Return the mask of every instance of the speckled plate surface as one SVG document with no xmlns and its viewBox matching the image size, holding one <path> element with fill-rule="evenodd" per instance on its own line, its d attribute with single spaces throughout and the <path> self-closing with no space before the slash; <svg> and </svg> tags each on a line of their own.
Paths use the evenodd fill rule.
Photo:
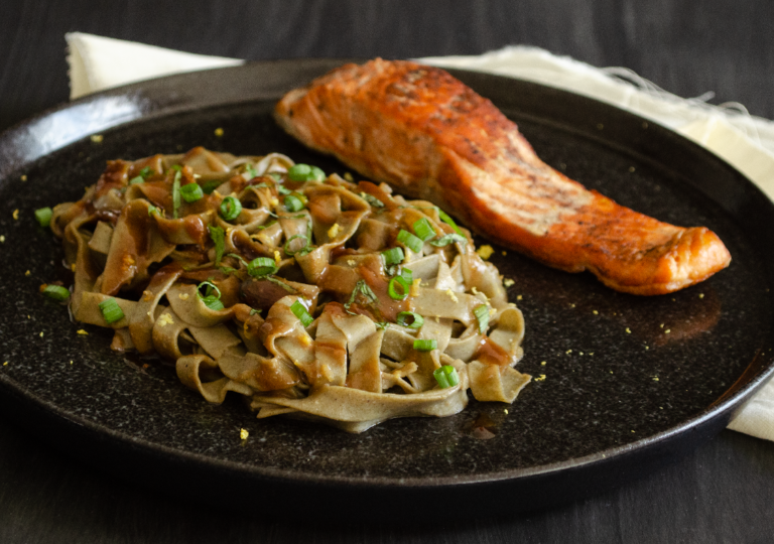
<svg viewBox="0 0 774 544">
<path fill-rule="evenodd" d="M 0 369 L 0 404 L 8 415 L 57 447 L 113 474 L 175 495 L 245 507 L 252 512 L 269 512 L 286 504 L 309 505 L 320 515 L 357 512 L 374 517 L 386 507 L 406 518 L 423 518 L 426 510 L 406 507 L 419 501 L 464 501 L 469 512 L 504 513 L 540 507 L 598 492 L 652 470 L 713 436 L 772 371 L 772 260 L 774 207 L 750 182 L 719 159 L 677 135 L 637 117 L 586 98 L 516 80 L 463 72 L 454 73 L 512 117 L 544 160 L 571 177 L 639 211 L 679 225 L 707 225 L 721 236 L 733 255 L 732 266 L 702 284 L 670 296 L 643 298 L 611 292 L 587 274 L 572 275 L 552 270 L 498 247 L 491 259 L 513 283 L 507 292 L 526 317 L 525 356 L 518 369 L 538 377 L 512 405 L 471 402 L 467 411 L 447 419 L 395 419 L 360 435 L 349 435 L 327 427 L 279 418 L 259 421 L 236 398 L 212 407 L 177 382 L 172 366 L 143 367 L 109 350 L 110 333 L 69 322 L 65 308 L 47 303 L 37 292 L 41 282 L 67 278 L 58 239 L 35 223 L 34 209 L 81 197 L 84 187 L 95 182 L 107 159 L 180 152 L 197 145 L 238 154 L 261 154 L 276 150 L 331 171 L 346 171 L 336 161 L 311 153 L 285 135 L 270 118 L 271 107 L 282 92 L 306 82 L 342 61 L 312 60 L 254 64 L 212 72 L 176 76 L 106 92 L 45 113 L 0 135 L 0 268 L 3 272 L 0 338 L 3 365 Z M 247 441 L 239 440 L 240 427 L 250 431 Z"/>
</svg>

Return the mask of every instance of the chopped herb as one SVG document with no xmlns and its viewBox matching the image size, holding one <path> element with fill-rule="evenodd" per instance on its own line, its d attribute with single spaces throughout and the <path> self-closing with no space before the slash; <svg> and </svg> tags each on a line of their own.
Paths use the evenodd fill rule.
<svg viewBox="0 0 774 544">
<path fill-rule="evenodd" d="M 459 377 L 455 368 L 450 365 L 444 365 L 434 371 L 433 375 L 442 390 L 457 385 L 459 382 Z"/>
<path fill-rule="evenodd" d="M 410 286 L 413 282 L 413 271 L 409 269 L 406 268 L 403 268 L 400 275 Z"/>
<path fill-rule="evenodd" d="M 353 303 L 355 303 L 357 297 L 360 293 L 367 298 L 370 304 L 378 304 L 379 302 L 378 298 L 372 290 L 366 283 L 365 281 L 361 279 L 357 283 L 350 296 L 348 302 L 343 305 L 348 314 L 355 315 L 349 309 Z"/>
<path fill-rule="evenodd" d="M 417 313 L 408 311 L 403 311 L 405 312 L 400 312 L 397 316 L 397 324 L 400 326 L 409 328 L 414 329 L 419 329 L 423 325 L 424 321 L 423 317 Z"/>
<path fill-rule="evenodd" d="M 254 277 L 258 277 L 267 276 L 275 273 L 278 269 L 275 260 L 267 257 L 258 257 L 249 263 L 247 267 L 248 274 Z"/>
<path fill-rule="evenodd" d="M 105 301 L 100 302 L 98 306 L 107 324 L 111 324 L 121 320 L 125 315 L 115 299 L 111 297 L 104 300 Z"/>
<path fill-rule="evenodd" d="M 453 243 L 467 243 L 467 239 L 465 237 L 458 234 L 447 234 L 438 239 L 430 241 L 430 244 L 436 247 L 443 247 Z"/>
<path fill-rule="evenodd" d="M 258 314 L 261 314 L 262 310 L 260 309 L 251 308 L 250 312 L 249 313 L 250 316 Z"/>
<path fill-rule="evenodd" d="M 196 183 L 191 183 L 180 187 L 180 194 L 184 200 L 188 203 L 196 202 L 202 198 L 204 194 L 200 186 Z"/>
<path fill-rule="evenodd" d="M 375 322 L 376 327 L 383 330 L 384 329 L 385 329 L 389 326 L 389 322 L 383 321 L 379 322 Z"/>
<path fill-rule="evenodd" d="M 179 217 L 179 209 L 181 205 L 180 180 L 182 173 L 179 169 L 175 174 L 172 191 L 173 205 L 173 218 L 176 219 Z"/>
<path fill-rule="evenodd" d="M 382 208 L 386 205 L 383 202 L 374 196 L 364 192 L 360 192 L 360 196 L 365 200 L 372 206 L 378 208 Z"/>
<path fill-rule="evenodd" d="M 215 244 L 216 255 L 215 262 L 216 266 L 219 265 L 222 259 L 225 246 L 225 232 L 223 228 L 216 226 L 210 225 L 208 229 L 211 238 Z"/>
<path fill-rule="evenodd" d="M 437 341 L 434 339 L 416 339 L 413 343 L 413 348 L 418 351 L 428 352 L 437 349 Z"/>
<path fill-rule="evenodd" d="M 473 312 L 478 321 L 479 327 L 479 332 L 485 335 L 488 329 L 489 319 L 489 307 L 483 304 L 476 307 Z"/>
<path fill-rule="evenodd" d="M 221 203 L 219 207 L 219 214 L 225 221 L 232 221 L 238 217 L 243 209 L 241 203 L 235 196 L 226 196 Z"/>
<path fill-rule="evenodd" d="M 445 223 L 453 228 L 458 235 L 463 236 L 463 233 L 452 218 L 442 210 L 440 208 L 436 208 L 440 219 Z"/>
<path fill-rule="evenodd" d="M 427 241 L 436 236 L 436 233 L 429 221 L 425 218 L 422 218 L 413 223 L 413 227 L 414 231 L 419 239 L 423 241 Z"/>
<path fill-rule="evenodd" d="M 161 213 L 161 209 L 153 205 L 149 205 L 148 208 L 148 212 L 149 216 L 158 215 L 162 214 Z"/>
<path fill-rule="evenodd" d="M 409 232 L 405 230 L 401 229 L 397 237 L 397 241 L 401 242 L 415 253 L 419 254 L 422 251 L 423 241 L 419 238 Z"/>
<path fill-rule="evenodd" d="M 290 195 L 292 191 L 285 187 L 285 186 L 277 184 L 277 190 L 280 195 Z"/>
<path fill-rule="evenodd" d="M 68 289 L 64 287 L 57 285 L 47 285 L 42 292 L 43 295 L 50 299 L 58 302 L 62 302 L 66 300 L 70 297 L 70 293 Z"/>
<path fill-rule="evenodd" d="M 223 182 L 222 180 L 211 180 L 204 182 L 201 186 L 203 192 L 208 195 L 215 191 Z"/>
<path fill-rule="evenodd" d="M 45 207 L 35 210 L 34 214 L 41 227 L 49 227 L 53 212 L 51 207 Z"/>
<path fill-rule="evenodd" d="M 265 279 L 280 286 L 289 292 L 296 293 L 298 289 L 296 289 L 284 282 L 277 278 L 273 276 L 267 276 L 263 279 Z"/>
<path fill-rule="evenodd" d="M 245 168 L 246 173 L 247 172 L 251 179 L 258 177 L 258 173 L 254 166 L 251 164 L 247 164 Z"/>
<path fill-rule="evenodd" d="M 309 313 L 303 304 L 297 299 L 291 306 L 290 308 L 293 313 L 301 322 L 306 328 L 311 325 L 314 319 Z"/>
</svg>

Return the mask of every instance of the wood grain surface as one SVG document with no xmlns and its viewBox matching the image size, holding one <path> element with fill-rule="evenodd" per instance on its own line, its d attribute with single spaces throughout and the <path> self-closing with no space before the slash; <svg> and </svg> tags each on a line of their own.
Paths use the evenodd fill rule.
<svg viewBox="0 0 774 544">
<path fill-rule="evenodd" d="M 0 130 L 68 98 L 64 32 L 82 31 L 200 53 L 255 59 L 314 57 L 365 57 L 408 58 L 430 55 L 477 54 L 510 44 L 531 44 L 599 66 L 626 66 L 671 92 L 688 97 L 714 91 L 713 103 L 740 101 L 755 115 L 774 119 L 774 3 L 769 1 L 599 0 L 452 1 L 252 0 L 170 2 L 165 0 L 57 1 L 2 0 L 0 7 Z M 669 467 L 603 496 L 533 514 L 491 519 L 468 519 L 464 505 L 393 505 L 385 509 L 385 524 L 363 525 L 347 516 L 347 505 L 341 504 L 341 518 L 327 525 L 305 524 L 303 511 L 295 524 L 213 510 L 127 485 L 46 447 L 35 437 L 35 429 L 19 429 L 0 417 L 0 543 L 187 543 L 191 542 L 266 543 L 499 543 L 765 543 L 774 541 L 774 444 L 729 431 Z M 428 523 L 406 527 L 393 512 L 401 507 L 428 508 Z"/>
</svg>

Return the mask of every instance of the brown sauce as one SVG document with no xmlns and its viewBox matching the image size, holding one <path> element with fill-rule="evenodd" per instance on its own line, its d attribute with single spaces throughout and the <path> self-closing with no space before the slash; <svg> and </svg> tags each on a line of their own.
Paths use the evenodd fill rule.
<svg viewBox="0 0 774 544">
<path fill-rule="evenodd" d="M 511 360 L 507 352 L 488 337 L 483 337 L 480 343 L 474 359 L 478 359 L 481 363 L 495 365 L 502 367 L 508 366 Z"/>
</svg>

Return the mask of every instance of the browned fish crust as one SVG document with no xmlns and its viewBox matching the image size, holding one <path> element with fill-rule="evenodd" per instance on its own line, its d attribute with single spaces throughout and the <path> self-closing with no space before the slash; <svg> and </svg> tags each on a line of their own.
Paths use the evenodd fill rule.
<svg viewBox="0 0 774 544">
<path fill-rule="evenodd" d="M 387 182 L 409 196 L 433 201 L 491 240 L 524 253 L 547 265 L 571 272 L 591 271 L 606 285 L 619 291 L 641 295 L 669 293 L 702 281 L 730 264 L 731 256 L 717 235 L 704 227 L 683 228 L 664 223 L 624 207 L 570 179 L 543 163 L 512 121 L 508 120 L 494 105 L 443 70 L 411 62 L 374 60 L 362 65 L 347 64 L 286 95 L 276 106 L 275 117 L 285 130 L 311 148 L 332 155 L 370 179 Z"/>
</svg>

